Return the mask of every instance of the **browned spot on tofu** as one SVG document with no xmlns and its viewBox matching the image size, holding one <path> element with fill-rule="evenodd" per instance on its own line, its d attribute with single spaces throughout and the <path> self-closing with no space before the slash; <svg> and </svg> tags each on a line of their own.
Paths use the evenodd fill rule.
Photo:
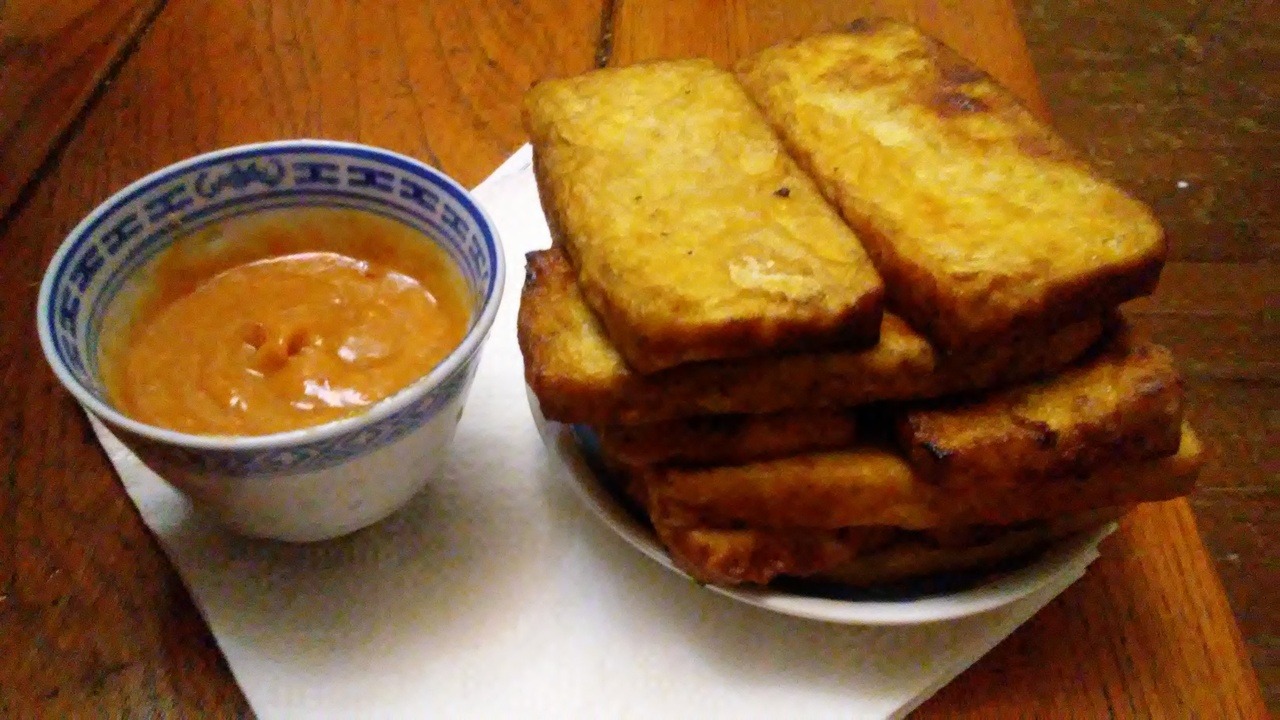
<svg viewBox="0 0 1280 720">
<path fill-rule="evenodd" d="M 884 21 L 874 18 L 863 17 L 865 18 L 859 18 L 848 23 L 845 28 L 848 32 L 856 34 L 868 34 L 874 32 Z"/>
<path fill-rule="evenodd" d="M 939 72 L 940 78 L 945 86 L 956 86 L 988 79 L 987 73 L 972 65 L 962 62 L 942 63 Z"/>
<path fill-rule="evenodd" d="M 1036 445 L 1044 450 L 1052 448 L 1057 444 L 1058 433 L 1049 426 L 1047 422 L 1016 415 L 1011 418 L 1015 425 L 1029 432 Z"/>
<path fill-rule="evenodd" d="M 545 251 L 534 251 L 526 254 L 525 285 L 532 285 L 536 283 L 540 264 L 542 264 Z"/>
<path fill-rule="evenodd" d="M 1056 155 L 1055 148 L 1044 136 L 1021 134 L 1016 139 L 1016 144 L 1019 150 L 1025 154 L 1032 157 L 1050 157 Z"/>
<path fill-rule="evenodd" d="M 1136 384 L 1135 391 L 1138 395 L 1146 397 L 1157 396 L 1167 391 L 1171 384 L 1161 377 L 1155 376 L 1148 376 L 1140 379 Z"/>
<path fill-rule="evenodd" d="M 939 115 L 946 118 L 989 111 L 990 107 L 985 101 L 958 91 L 945 91 L 934 95 L 932 106 Z"/>
<path fill-rule="evenodd" d="M 954 450 L 931 440 L 925 439 L 918 444 L 934 460 L 940 462 L 945 462 L 954 454 Z"/>
<path fill-rule="evenodd" d="M 901 75 L 901 67 L 877 62 L 872 58 L 860 56 L 851 56 L 833 65 L 820 76 L 822 81 L 834 87 L 855 89 L 873 87 L 892 82 Z"/>
</svg>

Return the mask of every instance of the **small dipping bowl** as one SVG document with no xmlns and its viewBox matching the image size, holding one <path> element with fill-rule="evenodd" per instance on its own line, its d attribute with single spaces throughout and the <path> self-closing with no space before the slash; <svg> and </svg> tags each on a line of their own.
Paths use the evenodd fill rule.
<svg viewBox="0 0 1280 720">
<path fill-rule="evenodd" d="M 375 523 L 402 507 L 439 470 L 457 426 L 481 351 L 501 299 L 505 267 L 497 229 L 466 190 L 448 176 L 412 158 L 368 146 L 321 140 L 287 140 L 235 147 L 195 157 L 157 171 L 116 193 L 73 229 L 51 260 L 40 289 L 37 313 L 38 332 L 45 356 L 63 386 L 151 468 L 225 525 L 244 535 L 302 542 L 338 537 Z M 148 264 L 175 241 L 213 223 L 289 208 L 332 208 L 376 214 L 413 228 L 417 236 L 442 248 L 463 277 L 473 320 L 462 342 L 427 375 L 355 416 L 298 430 L 258 436 L 220 436 L 187 434 L 135 421 L 111 405 L 100 366 L 99 349 L 111 305 Z"/>
</svg>

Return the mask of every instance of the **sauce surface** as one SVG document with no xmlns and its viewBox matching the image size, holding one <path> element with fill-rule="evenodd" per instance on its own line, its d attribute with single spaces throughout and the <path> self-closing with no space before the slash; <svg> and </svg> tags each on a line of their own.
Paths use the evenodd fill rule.
<svg viewBox="0 0 1280 720">
<path fill-rule="evenodd" d="M 394 221 L 350 211 L 310 209 L 281 211 L 251 222 L 234 222 L 181 239 L 159 256 L 105 333 L 102 358 L 109 394 L 119 410 L 142 422 L 195 434 L 258 435 L 311 426 L 354 415 L 426 375 L 462 341 L 471 320 L 463 280 L 444 252 Z"/>
</svg>

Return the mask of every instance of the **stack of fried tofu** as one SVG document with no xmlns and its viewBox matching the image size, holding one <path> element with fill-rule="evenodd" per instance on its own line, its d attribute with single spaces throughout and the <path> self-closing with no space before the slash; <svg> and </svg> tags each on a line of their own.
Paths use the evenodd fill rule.
<svg viewBox="0 0 1280 720">
<path fill-rule="evenodd" d="M 525 106 L 540 194 L 555 246 L 530 254 L 518 325 L 528 381 L 546 418 L 591 428 L 607 461 L 676 563 L 701 582 L 766 583 L 782 577 L 812 577 L 863 586 L 988 566 L 1036 551 L 1056 539 L 1112 520 L 1136 504 L 1190 493 L 1200 463 L 1201 447 L 1183 420 L 1183 389 L 1169 354 L 1128 327 L 1116 306 L 1155 288 L 1166 252 L 1164 234 L 1148 209 L 1092 171 L 993 80 L 941 44 L 906 24 L 877 20 L 765 50 L 728 72 L 702 60 L 660 62 L 543 82 L 530 91 Z"/>
</svg>

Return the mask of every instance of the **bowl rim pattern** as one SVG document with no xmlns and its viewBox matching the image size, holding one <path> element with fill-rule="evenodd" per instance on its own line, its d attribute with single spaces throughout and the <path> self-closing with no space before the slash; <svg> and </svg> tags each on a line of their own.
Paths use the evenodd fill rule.
<svg viewBox="0 0 1280 720">
<path fill-rule="evenodd" d="M 467 372 L 464 366 L 474 363 L 493 323 L 503 295 L 506 269 L 504 253 L 495 222 L 463 186 L 440 170 L 401 153 L 365 144 L 323 139 L 299 138 L 238 145 L 200 154 L 157 169 L 112 194 L 84 218 L 66 236 L 46 266 L 39 292 L 36 311 L 37 330 L 45 358 L 62 385 L 88 410 L 109 424 L 151 443 L 176 447 L 188 451 L 242 452 L 255 453 L 308 446 L 336 440 L 400 415 L 437 389 L 448 390 L 448 379 Z M 107 217 L 165 183 L 200 168 L 245 159 L 307 153 L 330 154 L 374 161 L 395 167 L 431 183 L 474 218 L 491 264 L 490 280 L 475 320 L 460 344 L 430 372 L 394 394 L 370 406 L 366 412 L 314 426 L 264 435 L 203 435 L 173 430 L 134 420 L 102 400 L 69 370 L 53 335 L 54 309 L 53 294 L 70 270 L 68 259 L 84 245 L 93 241 L 93 233 Z"/>
</svg>

